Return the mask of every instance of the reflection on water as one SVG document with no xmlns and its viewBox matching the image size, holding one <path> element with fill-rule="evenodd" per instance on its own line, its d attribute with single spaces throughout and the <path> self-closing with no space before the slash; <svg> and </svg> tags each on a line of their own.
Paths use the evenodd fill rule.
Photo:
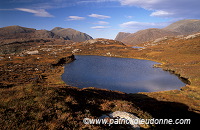
<svg viewBox="0 0 200 130">
<path fill-rule="evenodd" d="M 69 85 L 70 85 L 82 88 L 87 87 L 91 87 L 104 88 L 112 90 L 116 90 L 128 93 L 145 92 L 150 92 L 178 89 L 186 84 L 182 83 L 176 76 L 169 73 L 159 68 L 153 68 L 153 65 L 157 63 L 157 62 L 136 59 L 124 58 L 105 57 L 101 56 L 76 56 L 77 60 L 65 66 L 65 71 L 63 75 L 62 74 L 62 79 Z"/>
</svg>

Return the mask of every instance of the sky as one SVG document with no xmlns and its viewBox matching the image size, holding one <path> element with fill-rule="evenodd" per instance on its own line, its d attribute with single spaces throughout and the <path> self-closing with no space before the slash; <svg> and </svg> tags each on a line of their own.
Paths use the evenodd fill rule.
<svg viewBox="0 0 200 130">
<path fill-rule="evenodd" d="M 13 25 L 17 25 L 30 28 L 34 28 L 38 30 L 43 29 L 50 30 L 56 27 L 68 28 L 72 28 L 77 30 L 88 34 L 94 38 L 103 38 L 114 39 L 119 32 L 128 32 L 133 33 L 143 29 L 152 28 L 162 28 L 176 21 L 184 19 L 200 19 L 200 0 L 0 0 L 0 27 L 10 26 Z"/>
</svg>

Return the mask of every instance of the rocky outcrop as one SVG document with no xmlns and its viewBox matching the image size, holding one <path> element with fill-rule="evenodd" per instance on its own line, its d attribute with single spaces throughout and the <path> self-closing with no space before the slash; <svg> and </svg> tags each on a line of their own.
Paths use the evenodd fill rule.
<svg viewBox="0 0 200 130">
<path fill-rule="evenodd" d="M 83 45 L 90 44 L 103 44 L 106 45 L 104 44 L 108 45 L 115 44 L 124 45 L 122 42 L 114 40 L 99 38 L 95 39 L 88 40 L 84 42 L 82 42 Z"/>
<path fill-rule="evenodd" d="M 124 119 L 122 120 L 128 120 L 125 122 L 129 122 L 129 125 L 131 125 L 133 129 L 134 128 L 136 130 L 140 130 L 140 126 L 139 125 L 134 123 L 134 120 L 138 120 L 140 119 L 136 116 L 130 113 L 122 111 L 114 111 L 116 112 L 112 112 L 106 115 L 102 115 L 100 118 L 100 119 L 113 118 L 111 119 L 118 118 L 119 120 L 122 119 L 120 120 Z"/>
<path fill-rule="evenodd" d="M 54 33 L 57 35 L 66 39 L 67 40 L 71 40 L 77 42 L 82 42 L 88 40 L 93 39 L 92 37 L 85 33 L 83 33 L 79 31 L 69 28 L 67 28 L 56 27 L 50 31 Z"/>
<path fill-rule="evenodd" d="M 27 54 L 32 55 L 39 54 L 39 51 L 37 50 L 33 50 L 35 51 L 26 51 L 25 54 Z"/>
<path fill-rule="evenodd" d="M 200 36 L 200 33 L 196 33 L 196 34 L 189 35 L 183 38 L 186 39 L 192 39 Z"/>
<path fill-rule="evenodd" d="M 67 63 L 69 63 L 75 60 L 76 60 L 74 55 L 73 54 L 70 56 L 64 57 L 57 60 L 55 64 L 52 64 L 52 66 L 55 66 L 53 67 L 57 66 L 61 66 Z"/>
</svg>

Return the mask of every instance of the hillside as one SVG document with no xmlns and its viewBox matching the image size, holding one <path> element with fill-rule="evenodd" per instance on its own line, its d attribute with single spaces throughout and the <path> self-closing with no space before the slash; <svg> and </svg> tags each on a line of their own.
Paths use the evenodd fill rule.
<svg viewBox="0 0 200 130">
<path fill-rule="evenodd" d="M 58 39 L 71 40 L 75 42 L 81 42 L 83 41 L 92 39 L 92 37 L 86 34 L 76 30 L 69 28 L 64 28 L 56 27 L 50 31 L 46 30 L 37 30 L 32 28 L 28 28 L 19 26 L 14 25 L 16 26 L 9 26 L 1 28 L 0 29 L 0 39 L 16 39 L 23 38 L 21 39 L 39 38 L 49 38 Z"/>
<path fill-rule="evenodd" d="M 0 55 L 1 60 L 0 65 L 1 70 L 0 85 L 0 114 L 1 118 L 0 128 L 3 129 L 128 129 L 126 125 L 87 125 L 83 123 L 83 118 L 88 118 L 97 119 L 104 114 L 117 111 L 123 111 L 131 113 L 143 119 L 177 119 L 191 119 L 191 125 L 178 124 L 154 125 L 141 126 L 141 129 L 192 129 L 198 126 L 200 110 L 200 87 L 200 59 L 199 61 L 200 52 L 199 48 L 200 38 L 199 34 L 182 37 L 170 37 L 156 42 L 152 41 L 141 45 L 143 49 L 137 49 L 126 46 L 119 42 L 113 40 L 103 39 L 95 39 L 80 43 L 60 45 L 50 45 L 52 46 L 43 45 L 32 47 L 27 50 L 23 53 Z M 60 79 L 64 71 L 63 64 L 74 61 L 73 51 L 75 55 L 92 55 L 111 56 L 116 57 L 145 59 L 160 62 L 155 66 L 176 74 L 182 79 L 187 79 L 190 83 L 178 90 L 174 90 L 157 92 L 128 94 L 117 91 L 102 89 L 91 87 L 81 89 L 79 88 L 67 85 Z"/>
<path fill-rule="evenodd" d="M 36 30 L 31 28 L 27 28 L 19 26 L 8 26 L 6 27 L 0 28 L 0 39 L 9 39 L 24 38 L 30 38 L 32 34 L 33 35 L 36 31 Z"/>
<path fill-rule="evenodd" d="M 93 38 L 84 33 L 82 33 L 73 29 L 54 28 L 52 31 L 44 30 L 37 30 L 32 28 L 28 28 L 19 26 L 8 26 L 6 27 L 0 28 L 0 54 L 18 53 L 31 47 L 37 46 L 42 44 L 49 45 L 63 45 L 75 42 L 83 41 L 88 40 Z"/>
<path fill-rule="evenodd" d="M 21 39 L 19 38 L 23 39 L 38 38 L 60 38 L 62 37 L 58 36 L 55 34 L 49 31 L 45 30 L 37 30 L 32 28 L 28 28 L 19 26 L 8 26 L 6 27 L 0 28 L 0 39 Z"/>
<path fill-rule="evenodd" d="M 83 41 L 92 39 L 92 37 L 85 33 L 83 33 L 79 31 L 69 28 L 67 28 L 56 27 L 50 31 L 54 33 L 57 35 L 65 38 L 66 39 L 71 40 L 77 42 L 83 42 Z"/>
<path fill-rule="evenodd" d="M 166 36 L 174 36 L 179 34 L 176 32 L 169 31 L 155 28 L 149 28 L 151 29 L 147 29 L 139 31 L 135 33 L 130 34 L 123 39 L 122 38 L 122 42 L 128 45 L 134 45 L 142 43 L 146 41 L 154 40 L 155 39 Z"/>
<path fill-rule="evenodd" d="M 184 20 L 181 20 L 171 24 L 168 26 L 162 29 L 167 30 L 178 32 L 183 35 L 186 35 L 191 34 L 196 32 L 200 32 L 200 20 L 194 19 L 188 19 Z"/>
<path fill-rule="evenodd" d="M 138 31 L 138 32 L 130 34 L 119 32 L 120 33 L 116 36 L 115 40 L 118 40 L 123 42 L 128 45 L 134 45 L 138 44 L 152 40 L 154 40 L 158 38 L 161 38 L 167 36 L 185 35 L 188 35 L 193 33 L 200 32 L 200 20 L 192 19 L 187 19 L 185 20 L 181 20 L 171 24 L 168 26 L 162 29 L 153 28 Z M 128 35 L 123 35 L 126 34 Z"/>
<path fill-rule="evenodd" d="M 130 34 L 132 33 L 120 32 L 119 32 L 116 37 L 115 40 L 120 41 Z"/>
</svg>

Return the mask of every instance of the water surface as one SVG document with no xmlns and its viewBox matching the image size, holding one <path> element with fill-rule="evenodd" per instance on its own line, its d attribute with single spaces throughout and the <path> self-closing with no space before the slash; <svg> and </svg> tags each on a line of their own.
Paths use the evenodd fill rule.
<svg viewBox="0 0 200 130">
<path fill-rule="evenodd" d="M 142 49 L 146 47 L 142 47 L 134 46 L 131 48 Z"/>
<path fill-rule="evenodd" d="M 62 76 L 63 81 L 70 85 L 82 88 L 87 87 L 92 87 L 103 88 L 111 90 L 116 90 L 128 93 L 145 92 L 150 92 L 177 89 L 185 85 L 177 76 L 173 75 L 168 72 L 164 71 L 160 68 L 153 68 L 153 65 L 159 63 L 153 61 L 125 58 L 104 57 L 102 56 L 82 56 L 76 55 L 76 60 L 70 64 L 66 64 L 64 73 Z"/>
</svg>

